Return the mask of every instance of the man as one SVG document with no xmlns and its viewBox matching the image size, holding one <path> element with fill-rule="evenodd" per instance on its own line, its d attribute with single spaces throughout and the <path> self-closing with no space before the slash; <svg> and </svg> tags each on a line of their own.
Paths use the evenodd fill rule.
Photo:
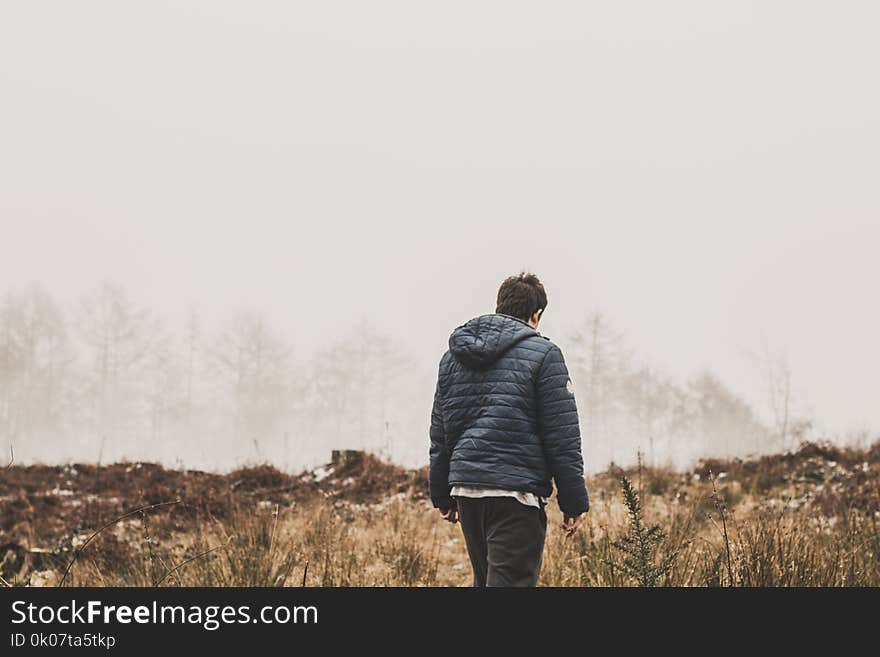
<svg viewBox="0 0 880 657">
<path fill-rule="evenodd" d="M 564 515 L 563 529 L 569 536 L 580 527 L 589 508 L 577 412 L 568 371 L 560 349 L 536 330 L 547 304 L 546 292 L 536 275 L 524 273 L 506 279 L 498 290 L 496 313 L 476 317 L 456 329 L 449 338 L 449 348 L 440 361 L 430 432 L 430 496 L 445 520 L 455 523 L 460 520 L 474 574 L 474 586 L 535 586 L 539 576 L 546 531 L 545 503 L 552 492 L 551 478 L 555 481 L 559 505 Z"/>
</svg>

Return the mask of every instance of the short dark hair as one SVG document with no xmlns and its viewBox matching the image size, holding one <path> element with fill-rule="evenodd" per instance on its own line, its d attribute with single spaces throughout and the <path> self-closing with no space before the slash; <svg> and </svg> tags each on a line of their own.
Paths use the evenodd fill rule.
<svg viewBox="0 0 880 657">
<path fill-rule="evenodd" d="M 536 275 L 525 272 L 509 277 L 500 285 L 497 297 L 496 313 L 512 316 L 527 322 L 536 311 L 545 309 L 547 305 L 547 296 L 543 286 Z"/>
</svg>

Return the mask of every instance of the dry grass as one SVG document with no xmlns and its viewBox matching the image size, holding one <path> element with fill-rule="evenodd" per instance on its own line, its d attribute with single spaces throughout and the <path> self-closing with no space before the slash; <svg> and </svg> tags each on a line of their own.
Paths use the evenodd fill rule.
<svg viewBox="0 0 880 657">
<path fill-rule="evenodd" d="M 0 576 L 14 585 L 56 585 L 75 556 L 66 584 L 80 585 L 160 586 L 461 586 L 470 584 L 470 567 L 459 528 L 441 521 L 425 498 L 425 471 L 409 472 L 368 457 L 361 463 L 326 475 L 309 473 L 293 477 L 264 465 L 224 475 L 169 471 L 147 463 L 57 468 L 13 466 L 0 474 Z M 657 563 L 675 555 L 659 584 L 683 586 L 880 586 L 880 444 L 864 452 L 809 444 L 794 453 L 748 461 L 707 461 L 686 474 L 659 468 L 627 471 L 638 492 L 646 523 L 660 525 L 666 537 L 657 545 Z M 590 479 L 593 507 L 585 528 L 571 539 L 563 538 L 558 511 L 551 502 L 547 544 L 540 584 L 550 586 L 633 586 L 633 576 L 622 568 L 618 543 L 630 527 L 620 488 L 618 470 Z M 181 503 L 137 513 L 112 524 L 130 508 L 179 499 Z M 83 542 L 106 523 L 110 525 L 82 549 Z"/>
</svg>

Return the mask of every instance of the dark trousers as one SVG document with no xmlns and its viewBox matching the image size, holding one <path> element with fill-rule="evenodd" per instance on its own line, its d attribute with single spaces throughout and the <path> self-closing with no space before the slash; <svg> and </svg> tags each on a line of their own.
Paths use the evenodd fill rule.
<svg viewBox="0 0 880 657">
<path fill-rule="evenodd" d="M 475 587 L 494 586 L 506 587 L 523 586 L 536 586 L 541 566 L 547 519 L 544 509 L 524 505 L 512 497 L 493 497 L 479 498 L 457 497 L 459 517 L 473 570 Z"/>
</svg>

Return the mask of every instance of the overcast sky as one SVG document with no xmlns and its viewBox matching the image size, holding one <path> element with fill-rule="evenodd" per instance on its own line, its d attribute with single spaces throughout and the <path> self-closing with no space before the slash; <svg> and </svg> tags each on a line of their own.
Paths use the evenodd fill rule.
<svg viewBox="0 0 880 657">
<path fill-rule="evenodd" d="M 37 280 L 64 298 L 74 298 L 106 276 L 125 284 L 136 298 L 171 313 L 196 299 L 212 313 L 249 303 L 290 328 L 303 350 L 343 332 L 362 312 L 396 335 L 433 370 L 452 327 L 493 308 L 496 287 L 506 274 L 528 267 L 544 279 L 550 299 L 543 332 L 563 339 L 590 309 L 604 308 L 641 355 L 680 377 L 710 366 L 746 396 L 759 393 L 742 350 L 767 342 L 790 357 L 796 387 L 828 430 L 880 429 L 880 263 L 880 43 L 876 2 L 773 1 L 463 2 L 227 2 L 44 2 L 0 0 L 0 293 Z"/>
</svg>

